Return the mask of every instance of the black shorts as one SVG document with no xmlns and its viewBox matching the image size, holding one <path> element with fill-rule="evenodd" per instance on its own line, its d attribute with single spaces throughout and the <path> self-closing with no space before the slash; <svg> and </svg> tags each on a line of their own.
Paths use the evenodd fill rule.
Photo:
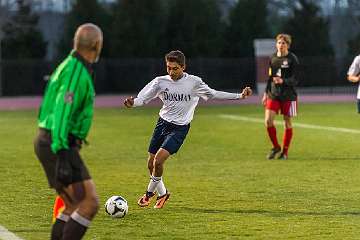
<svg viewBox="0 0 360 240">
<path fill-rule="evenodd" d="M 51 147 L 51 135 L 49 131 L 44 129 L 39 129 L 38 135 L 34 141 L 34 147 L 35 153 L 37 157 L 40 161 L 45 172 L 48 180 L 49 186 L 52 188 L 59 189 L 63 187 L 62 184 L 56 181 L 55 174 L 56 162 L 58 159 L 57 155 L 52 152 Z M 85 180 L 92 179 L 79 153 L 80 147 L 75 143 L 73 135 L 69 137 L 69 142 L 71 153 L 74 154 L 73 159 L 72 165 L 73 177 L 71 183 L 80 182 Z"/>
<path fill-rule="evenodd" d="M 174 154 L 179 150 L 185 139 L 190 128 L 190 124 L 186 125 L 178 125 L 168 122 L 161 118 L 159 118 L 153 133 L 152 139 L 151 139 L 148 151 L 154 155 L 160 148 L 167 150 L 170 154 Z"/>
</svg>

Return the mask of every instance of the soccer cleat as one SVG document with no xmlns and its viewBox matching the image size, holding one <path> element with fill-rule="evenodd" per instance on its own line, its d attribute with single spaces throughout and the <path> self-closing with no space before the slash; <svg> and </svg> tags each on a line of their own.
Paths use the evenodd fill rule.
<svg viewBox="0 0 360 240">
<path fill-rule="evenodd" d="M 155 193 L 147 192 L 137 201 L 139 202 L 137 202 L 140 207 L 145 207 L 149 205 L 151 201 L 151 200 L 155 195 Z"/>
<path fill-rule="evenodd" d="M 287 154 L 286 154 L 282 152 L 278 158 L 278 159 L 283 160 L 287 160 L 288 158 Z"/>
<path fill-rule="evenodd" d="M 157 197 L 157 199 L 156 203 L 154 207 L 155 209 L 159 209 L 163 208 L 163 205 L 164 207 L 166 201 L 169 199 L 170 195 L 170 194 L 167 190 L 166 194 L 165 194 L 162 196 Z"/>
<path fill-rule="evenodd" d="M 272 148 L 270 152 L 267 156 L 267 160 L 268 158 L 269 160 L 274 159 L 277 154 L 281 151 L 281 148 L 279 147 L 275 148 Z"/>
</svg>

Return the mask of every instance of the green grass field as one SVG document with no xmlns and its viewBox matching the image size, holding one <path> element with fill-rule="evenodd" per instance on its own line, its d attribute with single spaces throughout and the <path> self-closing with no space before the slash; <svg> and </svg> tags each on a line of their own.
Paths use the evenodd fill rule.
<svg viewBox="0 0 360 240">
<path fill-rule="evenodd" d="M 157 118 L 158 108 L 120 109 L 102 109 L 96 111 L 94 122 L 89 138 L 90 144 L 81 151 L 96 184 L 101 203 L 101 208 L 85 238 L 102 240 L 135 239 L 358 239 L 360 235 L 360 150 L 358 144 L 360 134 L 295 127 L 293 140 L 288 161 L 277 160 L 271 161 L 264 159 L 271 146 L 262 123 L 231 120 L 218 117 L 223 114 L 263 119 L 263 110 L 261 106 L 247 105 L 246 106 L 206 107 L 198 108 L 188 136 L 180 152 L 167 161 L 164 176 L 165 184 L 173 194 L 165 208 L 158 211 L 152 208 L 141 209 L 136 204 L 138 197 L 144 192 L 148 182 L 146 162 L 148 143 Z M 0 224 L 22 238 L 31 240 L 49 239 L 52 209 L 55 194 L 49 189 L 41 167 L 34 155 L 32 142 L 36 132 L 36 111 L 13 112 L 4 110 L 0 115 L 0 173 Z M 360 130 L 360 120 L 354 104 L 301 104 L 299 117 L 293 121 L 299 123 Z M 103 204 L 111 195 L 122 195 L 129 201 L 129 214 L 123 219 L 113 219 L 105 214 Z M 282 140 L 282 126 L 278 125 L 278 138 Z"/>
</svg>

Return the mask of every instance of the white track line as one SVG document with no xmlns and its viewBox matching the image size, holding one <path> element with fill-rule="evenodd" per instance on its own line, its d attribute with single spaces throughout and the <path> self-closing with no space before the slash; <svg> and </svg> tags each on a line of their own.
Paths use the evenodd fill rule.
<svg viewBox="0 0 360 240">
<path fill-rule="evenodd" d="M 345 128 L 331 127 L 316 125 L 297 123 L 295 123 L 291 124 L 296 127 L 311 129 L 323 130 L 336 132 L 351 133 L 356 134 L 360 134 L 360 130 L 352 129 Z M 221 115 L 217 115 L 221 118 L 233 120 L 249 122 L 260 123 L 264 123 L 264 120 L 259 118 L 254 118 L 239 116 L 235 115 L 219 114 Z"/>
<path fill-rule="evenodd" d="M 5 240 L 23 240 L 23 239 L 18 237 L 14 234 L 11 232 L 10 232 L 4 227 L 0 225 L 0 239 Z"/>
</svg>

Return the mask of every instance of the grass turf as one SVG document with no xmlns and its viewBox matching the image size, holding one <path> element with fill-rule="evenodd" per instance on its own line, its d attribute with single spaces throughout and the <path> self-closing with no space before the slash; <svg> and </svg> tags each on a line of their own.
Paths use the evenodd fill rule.
<svg viewBox="0 0 360 240">
<path fill-rule="evenodd" d="M 136 204 L 138 197 L 144 192 L 148 182 L 148 174 L 146 166 L 147 148 L 157 117 L 158 108 L 120 109 L 96 109 L 94 123 L 89 137 L 90 145 L 83 148 L 82 153 L 97 186 L 101 208 L 84 239 L 114 240 L 119 239 L 357 239 L 360 233 L 360 166 L 360 152 L 357 145 L 360 134 L 301 128 L 294 128 L 294 137 L 287 161 L 271 161 L 264 159 L 270 147 L 263 124 L 220 118 L 221 113 L 263 119 L 263 108 L 247 104 L 246 106 L 198 107 L 190 132 L 180 152 L 166 161 L 164 180 L 172 195 L 164 209 L 156 210 L 151 207 L 142 210 Z M 2 111 L 0 115 L 1 148 L 0 169 L 1 192 L 0 197 L 0 224 L 24 239 L 48 239 L 51 226 L 52 205 L 56 194 L 48 189 L 44 173 L 33 153 L 32 141 L 36 133 L 36 111 Z M 293 122 L 360 130 L 359 117 L 353 104 L 309 104 L 300 106 L 300 116 Z M 121 195 L 129 201 L 129 214 L 123 219 L 113 219 L 105 214 L 103 204 L 111 195 Z M 282 139 L 282 126 L 278 124 L 278 139 Z"/>
</svg>

